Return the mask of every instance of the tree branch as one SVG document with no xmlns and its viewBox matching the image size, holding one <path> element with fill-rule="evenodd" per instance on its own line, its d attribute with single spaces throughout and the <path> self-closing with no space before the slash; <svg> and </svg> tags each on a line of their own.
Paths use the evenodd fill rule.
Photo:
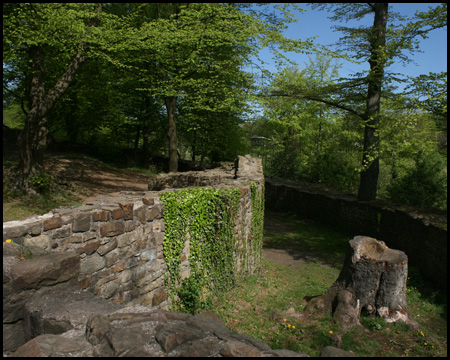
<svg viewBox="0 0 450 360">
<path fill-rule="evenodd" d="M 296 95 L 281 93 L 271 93 L 273 94 L 265 95 L 258 95 L 256 96 L 265 97 L 274 97 L 278 96 L 282 97 L 301 98 L 308 100 L 320 102 L 340 109 L 348 112 L 364 119 L 366 118 L 365 114 L 357 111 L 347 106 L 331 101 L 316 97 L 308 95 L 304 95 L 296 94 Z"/>
</svg>

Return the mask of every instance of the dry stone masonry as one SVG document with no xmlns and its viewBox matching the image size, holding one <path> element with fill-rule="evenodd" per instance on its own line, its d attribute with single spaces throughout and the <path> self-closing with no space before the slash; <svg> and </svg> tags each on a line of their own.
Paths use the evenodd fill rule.
<svg viewBox="0 0 450 360">
<path fill-rule="evenodd" d="M 160 198 L 161 192 L 177 191 L 174 187 L 202 186 L 238 188 L 241 196 L 234 233 L 237 253 L 246 251 L 246 272 L 258 267 L 261 249 L 251 245 L 256 240 L 252 233 L 252 186 L 263 199 L 264 180 L 260 158 L 239 157 L 234 165 L 210 171 L 162 175 L 149 183 L 149 192 L 123 192 L 87 198 L 82 206 L 58 208 L 43 216 L 3 223 L 3 352 L 16 356 L 184 356 L 244 356 L 259 355 L 276 356 L 280 355 L 258 340 L 229 332 L 217 316 L 213 314 L 188 315 L 169 312 L 171 300 L 166 291 L 165 278 L 168 269 L 164 254 L 163 243 L 165 235 L 164 208 Z M 185 246 L 181 255 L 181 270 L 186 278 L 189 273 L 189 246 Z M 25 248 L 40 256 L 21 262 L 18 254 Z"/>
</svg>

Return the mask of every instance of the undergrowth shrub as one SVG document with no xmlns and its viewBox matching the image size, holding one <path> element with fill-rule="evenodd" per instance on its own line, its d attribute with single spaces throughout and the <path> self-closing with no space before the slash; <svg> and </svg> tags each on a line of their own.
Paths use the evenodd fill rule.
<svg viewBox="0 0 450 360">
<path fill-rule="evenodd" d="M 435 153 L 426 155 L 420 152 L 415 162 L 415 166 L 406 170 L 406 174 L 400 177 L 387 187 L 387 192 L 390 200 L 417 206 L 434 207 L 442 209 L 446 209 L 447 197 L 447 176 L 444 171 L 445 165 L 444 161 L 440 155 Z"/>
</svg>

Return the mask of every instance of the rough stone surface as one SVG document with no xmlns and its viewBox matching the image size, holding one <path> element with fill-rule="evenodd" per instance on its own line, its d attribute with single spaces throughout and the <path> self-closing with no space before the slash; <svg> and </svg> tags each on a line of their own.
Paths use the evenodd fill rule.
<svg viewBox="0 0 450 360">
<path fill-rule="evenodd" d="M 79 290 L 74 287 L 63 284 L 59 284 L 50 288 L 43 288 L 37 291 L 27 302 L 24 308 L 25 327 L 24 329 L 27 340 L 39 335 L 46 334 L 60 334 L 72 329 L 80 330 L 85 328 L 87 320 L 91 314 L 108 314 L 121 308 L 119 304 L 97 297 L 92 293 Z"/>
<path fill-rule="evenodd" d="M 304 353 L 285 350 L 273 350 L 263 342 L 247 335 L 230 332 L 218 315 L 211 312 L 204 312 L 194 315 L 147 308 L 139 305 L 127 307 L 101 299 L 88 292 L 78 290 L 75 282 L 68 282 L 35 291 L 33 296 L 24 305 L 25 321 L 22 325 L 28 341 L 20 346 L 15 352 L 9 354 L 15 357 L 45 357 L 49 356 L 72 357 L 135 357 L 139 356 L 150 357 L 179 357 L 228 356 L 232 357 L 253 356 L 308 356 Z"/>
<path fill-rule="evenodd" d="M 56 253 L 41 257 L 34 258 L 27 261 L 21 262 L 13 266 L 12 279 L 13 277 L 14 286 L 16 290 L 24 290 L 33 288 L 37 289 L 43 286 L 49 286 L 72 279 L 77 277 L 79 273 L 79 255 L 74 252 L 66 252 L 64 253 Z"/>
<path fill-rule="evenodd" d="M 65 337 L 60 335 L 44 334 L 46 335 L 41 335 L 31 340 L 18 349 L 14 354 L 13 357 L 71 357 L 73 356 L 82 357 L 91 355 L 89 343 L 81 336 L 74 338 Z"/>
<path fill-rule="evenodd" d="M 323 348 L 320 354 L 321 357 L 356 357 L 356 355 L 350 352 L 331 346 L 326 346 L 328 347 Z"/>
</svg>

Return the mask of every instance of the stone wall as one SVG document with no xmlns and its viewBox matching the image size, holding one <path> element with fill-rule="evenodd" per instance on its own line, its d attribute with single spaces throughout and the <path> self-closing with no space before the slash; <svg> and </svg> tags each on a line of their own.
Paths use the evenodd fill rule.
<svg viewBox="0 0 450 360">
<path fill-rule="evenodd" d="M 167 294 L 164 280 L 168 270 L 164 255 L 163 243 L 165 233 L 164 208 L 160 196 L 163 192 L 179 190 L 172 188 L 196 185 L 207 185 L 221 188 L 225 186 L 239 189 L 241 196 L 234 234 L 238 253 L 243 251 L 241 245 L 245 244 L 246 257 L 251 260 L 246 263 L 246 271 L 251 271 L 258 266 L 261 251 L 250 244 L 255 240 L 251 235 L 252 229 L 251 212 L 252 184 L 256 184 L 258 191 L 263 199 L 264 178 L 262 174 L 261 160 L 242 156 L 234 167 L 184 174 L 161 175 L 158 181 L 164 182 L 163 191 L 133 192 L 122 192 L 88 198 L 80 207 L 63 207 L 53 210 L 47 214 L 23 220 L 3 223 L 3 241 L 16 250 L 23 246 L 44 258 L 61 254 L 80 261 L 66 264 L 59 268 L 47 268 L 40 264 L 40 258 L 20 262 L 11 256 L 4 257 L 4 281 L 10 282 L 4 304 L 4 325 L 20 324 L 23 319 L 20 314 L 24 299 L 29 297 L 26 292 L 37 290 L 36 279 L 42 277 L 39 287 L 51 286 L 56 283 L 68 281 L 64 274 L 71 266 L 79 268 L 76 278 L 80 290 L 125 306 L 139 305 L 167 310 L 172 302 Z M 189 276 L 189 246 L 185 246 L 181 255 L 181 276 Z M 25 263 L 38 264 L 34 270 L 23 270 Z M 8 316 L 12 308 L 16 309 L 14 317 Z"/>
<path fill-rule="evenodd" d="M 446 219 L 444 224 L 433 220 L 434 214 L 423 211 L 419 214 L 416 210 L 379 201 L 371 202 L 359 202 L 354 196 L 339 194 L 326 189 L 288 181 L 265 177 L 265 191 L 266 207 L 271 210 L 278 211 L 290 211 L 302 217 L 314 219 L 323 223 L 338 227 L 352 235 L 362 235 L 372 237 L 385 242 L 389 247 L 401 250 L 407 254 L 410 265 L 419 268 L 424 278 L 445 289 L 447 288 L 447 240 Z"/>
<path fill-rule="evenodd" d="M 139 305 L 125 306 L 101 298 L 88 291 L 80 290 L 77 281 L 80 271 L 80 256 L 74 251 L 55 253 L 21 262 L 16 256 L 20 250 L 17 244 L 4 243 L 3 306 L 3 355 L 17 357 L 150 357 L 180 356 L 184 357 L 223 356 L 232 357 L 265 356 L 275 357 L 282 356 L 308 356 L 304 353 L 285 350 L 273 350 L 264 342 L 246 335 L 231 332 L 216 313 L 202 312 L 196 315 L 171 312 Z"/>
</svg>

